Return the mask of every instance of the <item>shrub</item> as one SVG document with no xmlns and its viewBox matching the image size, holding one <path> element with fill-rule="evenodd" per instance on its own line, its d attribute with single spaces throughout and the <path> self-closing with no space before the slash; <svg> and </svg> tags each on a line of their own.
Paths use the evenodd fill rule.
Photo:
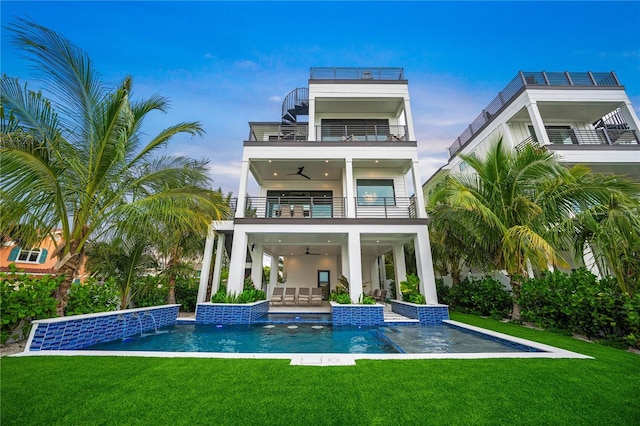
<svg viewBox="0 0 640 426">
<path fill-rule="evenodd" d="M 502 318 L 508 315 L 512 307 L 513 300 L 510 292 L 499 282 L 489 277 L 481 279 L 471 279 L 467 278 L 451 288 L 448 293 L 446 301 L 453 310 L 498 318 Z"/>
<path fill-rule="evenodd" d="M 143 307 L 163 305 L 165 304 L 168 296 L 168 287 L 166 284 L 166 277 L 154 276 L 146 276 L 134 282 L 132 293 L 132 301 L 135 307 Z"/>
<path fill-rule="evenodd" d="M 119 290 L 115 280 L 109 279 L 103 283 L 98 282 L 95 278 L 88 278 L 85 283 L 72 285 L 69 291 L 68 304 L 65 310 L 65 315 L 76 315 L 117 310 L 119 307 L 120 301 Z"/>
<path fill-rule="evenodd" d="M 177 277 L 175 285 L 175 289 L 176 303 L 181 304 L 181 310 L 188 312 L 194 312 L 197 304 L 197 299 L 199 283 L 195 278 L 189 277 L 191 278 Z"/>
<path fill-rule="evenodd" d="M 266 293 L 263 291 L 255 288 L 250 278 L 246 278 L 243 291 L 239 295 L 231 294 L 227 294 L 226 286 L 221 285 L 219 290 L 212 296 L 211 303 L 250 303 L 262 300 L 266 300 Z"/>
<path fill-rule="evenodd" d="M 424 296 L 420 293 L 419 289 L 419 285 L 420 279 L 414 274 L 408 274 L 405 281 L 401 281 L 400 286 L 402 294 L 402 300 L 408 302 L 419 304 L 426 304 L 426 300 Z"/>
<path fill-rule="evenodd" d="M 333 301 L 338 303 L 341 304 L 351 304 L 351 299 L 349 294 L 347 293 L 340 293 L 333 291 L 332 292 L 329 297 L 329 301 Z"/>
<path fill-rule="evenodd" d="M 442 278 L 438 278 L 435 280 L 436 286 L 437 296 L 440 303 L 448 304 L 449 302 L 449 295 L 451 288 L 450 286 L 447 286 Z"/>
<path fill-rule="evenodd" d="M 6 274 L 0 272 L 0 316 L 1 320 L 0 337 L 0 343 L 4 343 L 10 338 L 15 340 L 27 337 L 30 331 L 32 320 L 56 317 L 56 301 L 53 294 L 60 284 L 63 277 L 46 276 L 35 278 L 17 274 L 13 271 Z"/>
</svg>

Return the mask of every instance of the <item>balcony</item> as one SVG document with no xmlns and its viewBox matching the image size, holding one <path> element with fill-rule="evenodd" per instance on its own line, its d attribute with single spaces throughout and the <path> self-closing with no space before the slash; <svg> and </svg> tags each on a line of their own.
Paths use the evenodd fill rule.
<svg viewBox="0 0 640 426">
<path fill-rule="evenodd" d="M 247 197 L 247 206 L 245 212 L 245 218 L 290 219 L 326 219 L 347 218 L 347 199 L 342 197 Z M 355 218 L 379 218 L 394 219 L 413 218 L 417 217 L 415 201 L 414 197 L 401 197 L 375 198 L 361 197 L 355 199 L 356 203 Z"/>
<path fill-rule="evenodd" d="M 328 142 L 380 142 L 384 141 L 393 142 L 406 142 L 408 133 L 407 126 L 401 125 L 351 125 L 339 126 L 319 125 L 315 127 L 315 137 L 316 141 Z M 250 132 L 248 141 L 296 142 L 304 142 L 309 141 L 308 124 L 255 123 L 250 123 Z"/>
<path fill-rule="evenodd" d="M 469 141 L 497 116 L 499 112 L 527 88 L 558 87 L 603 87 L 607 88 L 616 87 L 623 87 L 613 72 L 602 73 L 596 72 L 520 72 L 479 115 L 455 141 L 448 149 L 449 157 L 453 158 Z"/>
<path fill-rule="evenodd" d="M 625 130 L 601 128 L 592 130 L 560 129 L 547 129 L 546 131 L 552 146 L 556 145 L 600 145 L 611 146 L 634 145 L 640 145 L 640 138 L 635 130 Z M 515 150 L 520 151 L 527 145 L 538 144 L 538 140 L 535 136 L 531 136 L 518 144 Z"/>
</svg>

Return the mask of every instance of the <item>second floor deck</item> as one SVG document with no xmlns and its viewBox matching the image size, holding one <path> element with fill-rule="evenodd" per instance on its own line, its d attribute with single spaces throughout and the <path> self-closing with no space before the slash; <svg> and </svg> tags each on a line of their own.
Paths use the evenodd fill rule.
<svg viewBox="0 0 640 426">
<path fill-rule="evenodd" d="M 250 123 L 250 132 L 248 141 L 254 142 L 258 141 L 281 142 L 303 142 L 307 141 L 330 142 L 404 142 L 408 140 L 408 127 L 403 125 L 318 125 L 313 128 L 310 135 L 309 125 L 305 123 L 295 124 L 267 123 Z"/>
</svg>

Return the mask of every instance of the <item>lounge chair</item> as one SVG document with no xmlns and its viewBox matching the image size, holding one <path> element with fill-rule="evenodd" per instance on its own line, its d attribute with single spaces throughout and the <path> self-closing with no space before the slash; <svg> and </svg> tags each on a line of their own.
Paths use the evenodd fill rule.
<svg viewBox="0 0 640 426">
<path fill-rule="evenodd" d="M 309 300 L 309 304 L 321 304 L 323 303 L 322 294 L 322 289 L 318 287 L 316 288 L 312 288 L 311 290 L 311 294 Z"/>
<path fill-rule="evenodd" d="M 270 301 L 271 304 L 282 304 L 283 302 L 284 291 L 284 287 L 277 287 L 273 289 L 273 292 Z"/>
<path fill-rule="evenodd" d="M 298 290 L 297 303 L 298 304 L 309 304 L 310 298 L 310 289 L 306 287 L 303 287 Z"/>
<path fill-rule="evenodd" d="M 386 297 L 387 291 L 385 290 L 380 290 L 380 292 L 378 296 L 374 296 L 374 300 L 375 299 L 377 303 L 380 303 L 384 305 L 386 302 Z"/>
<path fill-rule="evenodd" d="M 297 288 L 295 287 L 286 287 L 283 299 L 283 304 L 296 304 L 296 292 Z"/>
<path fill-rule="evenodd" d="M 304 209 L 302 205 L 295 205 L 294 204 L 292 217 L 295 218 L 304 218 Z"/>
</svg>

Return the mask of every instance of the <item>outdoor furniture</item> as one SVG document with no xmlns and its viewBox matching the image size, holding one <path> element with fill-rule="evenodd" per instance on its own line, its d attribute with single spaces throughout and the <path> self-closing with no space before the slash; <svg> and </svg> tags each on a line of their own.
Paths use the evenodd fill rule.
<svg viewBox="0 0 640 426">
<path fill-rule="evenodd" d="M 283 299 L 283 304 L 296 304 L 296 292 L 297 288 L 295 287 L 286 287 Z"/>
<path fill-rule="evenodd" d="M 293 212 L 293 217 L 296 218 L 304 218 L 304 209 L 302 205 L 294 205 Z"/>
<path fill-rule="evenodd" d="M 310 300 L 310 289 L 305 287 L 299 289 L 297 299 L 297 304 L 308 304 Z"/>
<path fill-rule="evenodd" d="M 271 304 L 281 304 L 283 303 L 284 289 L 283 287 L 275 287 L 273 291 L 270 301 Z"/>
<path fill-rule="evenodd" d="M 379 292 L 378 296 L 374 296 L 374 300 L 375 299 L 377 303 L 380 303 L 384 305 L 386 302 L 386 297 L 387 291 L 385 290 L 380 290 L 380 294 Z"/>
<path fill-rule="evenodd" d="M 323 300 L 322 299 L 322 289 L 318 287 L 316 288 L 312 288 L 311 290 L 311 294 L 309 300 L 309 304 L 322 304 Z"/>
</svg>

